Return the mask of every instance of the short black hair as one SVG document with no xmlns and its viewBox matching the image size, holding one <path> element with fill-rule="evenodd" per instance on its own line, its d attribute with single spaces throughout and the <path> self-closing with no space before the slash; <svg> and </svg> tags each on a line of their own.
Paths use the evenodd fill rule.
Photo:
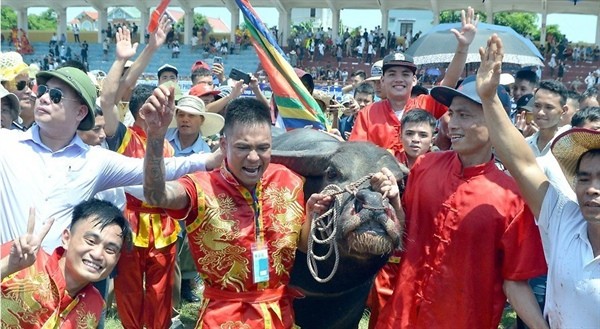
<svg viewBox="0 0 600 329">
<path fill-rule="evenodd" d="M 362 83 L 357 86 L 354 91 L 354 95 L 352 96 L 356 97 L 357 93 L 363 93 L 368 94 L 374 97 L 375 95 L 375 90 L 372 84 L 368 83 Z"/>
<path fill-rule="evenodd" d="M 401 120 L 401 129 L 404 130 L 405 125 L 408 123 L 427 123 L 432 127 L 432 132 L 435 131 L 436 124 L 436 120 L 431 113 L 423 109 L 414 109 L 406 112 L 406 113 Z"/>
<path fill-rule="evenodd" d="M 411 91 L 411 97 L 416 97 L 420 95 L 429 95 L 429 90 L 425 87 L 420 84 L 414 85 Z"/>
<path fill-rule="evenodd" d="M 129 109 L 134 118 L 137 119 L 139 110 L 146 101 L 152 94 L 156 87 L 152 85 L 148 84 L 139 84 L 133 89 L 129 104 Z"/>
<path fill-rule="evenodd" d="M 191 79 L 192 83 L 194 83 L 196 78 L 208 76 L 212 77 L 212 72 L 209 70 L 203 67 L 193 70 L 191 74 Z"/>
<path fill-rule="evenodd" d="M 229 102 L 225 109 L 225 121 L 223 131 L 226 136 L 230 134 L 234 126 L 241 124 L 244 125 L 255 125 L 266 124 L 271 126 L 271 117 L 269 107 L 264 103 L 254 98 L 246 97 L 242 97 Z"/>
<path fill-rule="evenodd" d="M 354 72 L 350 75 L 353 77 L 358 76 L 362 77 L 363 80 L 366 79 L 366 74 L 364 70 L 358 70 Z"/>
<path fill-rule="evenodd" d="M 98 116 L 103 116 L 103 112 L 101 107 L 97 105 L 96 106 L 94 111 L 94 115 L 97 117 Z"/>
<path fill-rule="evenodd" d="M 544 80 L 540 82 L 539 87 L 534 94 L 536 94 L 540 90 L 546 90 L 560 96 L 560 105 L 565 107 L 567 100 L 568 94 L 568 90 L 561 82 L 554 80 Z"/>
<path fill-rule="evenodd" d="M 581 96 L 581 100 L 592 97 L 597 97 L 599 93 L 598 89 L 594 86 L 592 86 L 584 91 Z"/>
<path fill-rule="evenodd" d="M 71 230 L 79 222 L 83 220 L 90 220 L 96 223 L 95 226 L 99 225 L 101 230 L 111 225 L 116 225 L 121 228 L 122 232 L 120 236 L 123 238 L 123 246 L 128 248 L 131 246 L 132 234 L 130 225 L 120 209 L 115 206 L 110 202 L 93 198 L 92 199 L 81 202 L 75 206 L 72 215 L 71 225 L 70 223 Z"/>
<path fill-rule="evenodd" d="M 518 71 L 517 71 L 515 75 L 515 81 L 522 80 L 527 81 L 534 85 L 535 86 L 537 86 L 539 82 L 539 79 L 536 73 L 536 72 L 533 71 L 529 69 L 523 69 Z"/>
<path fill-rule="evenodd" d="M 600 107 L 589 106 L 591 107 L 586 107 L 581 109 L 574 114 L 571 119 L 571 127 L 582 127 L 587 121 L 592 122 L 600 121 Z"/>
</svg>

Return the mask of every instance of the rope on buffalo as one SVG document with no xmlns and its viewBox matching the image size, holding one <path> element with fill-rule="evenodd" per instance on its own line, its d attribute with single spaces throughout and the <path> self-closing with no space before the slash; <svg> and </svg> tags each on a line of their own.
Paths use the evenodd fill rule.
<svg viewBox="0 0 600 329">
<path fill-rule="evenodd" d="M 307 265 L 310 272 L 314 279 L 320 283 L 325 283 L 331 280 L 337 271 L 339 263 L 339 252 L 337 244 L 335 242 L 335 238 L 337 231 L 339 214 L 341 213 L 342 201 L 342 194 L 346 192 L 355 195 L 358 190 L 358 187 L 366 181 L 371 179 L 374 174 L 369 174 L 356 181 L 349 184 L 343 189 L 336 185 L 331 184 L 325 187 L 320 193 L 334 197 L 334 199 L 330 208 L 320 216 L 314 214 L 312 219 L 311 228 L 308 236 Z M 335 257 L 334 265 L 330 274 L 324 278 L 319 277 L 317 261 L 326 261 L 333 253 Z M 314 244 L 324 245 L 328 246 L 327 252 L 321 256 L 314 254 Z"/>
</svg>

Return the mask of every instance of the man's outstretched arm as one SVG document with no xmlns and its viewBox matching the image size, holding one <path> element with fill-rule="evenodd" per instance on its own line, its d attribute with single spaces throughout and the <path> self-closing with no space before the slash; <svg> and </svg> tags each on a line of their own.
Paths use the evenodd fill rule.
<svg viewBox="0 0 600 329">
<path fill-rule="evenodd" d="M 151 205 L 167 209 L 183 209 L 188 206 L 190 200 L 183 186 L 178 181 L 165 182 L 165 168 L 163 152 L 165 134 L 173 115 L 174 109 L 174 89 L 163 86 L 158 86 L 140 110 L 140 114 L 143 115 L 147 124 L 147 143 L 146 152 L 144 160 L 144 195 L 147 202 Z"/>
<path fill-rule="evenodd" d="M 466 11 L 464 10 L 461 11 L 462 25 L 461 30 L 452 29 L 451 31 L 456 37 L 458 44 L 453 58 L 447 69 L 441 84 L 448 87 L 455 88 L 458 81 L 464 70 L 469 48 L 475 37 L 477 30 L 477 25 L 479 21 L 479 17 L 475 13 L 473 7 L 468 7 Z"/>
<path fill-rule="evenodd" d="M 548 179 L 538 165 L 532 151 L 517 128 L 513 125 L 497 95 L 497 88 L 499 84 L 503 54 L 502 42 L 498 36 L 494 35 L 488 41 L 486 49 L 480 48 L 481 64 L 477 76 L 477 90 L 482 102 L 485 118 L 489 131 L 491 141 L 498 156 L 517 182 L 523 196 L 536 218 L 539 216 L 543 200 L 549 185 Z"/>
</svg>

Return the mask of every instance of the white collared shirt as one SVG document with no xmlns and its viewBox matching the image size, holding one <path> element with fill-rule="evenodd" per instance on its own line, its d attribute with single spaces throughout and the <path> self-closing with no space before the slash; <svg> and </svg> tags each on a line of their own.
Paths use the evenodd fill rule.
<svg viewBox="0 0 600 329">
<path fill-rule="evenodd" d="M 538 224 L 542 235 L 547 235 L 548 239 L 543 240 L 548 266 L 548 276 L 545 309 L 544 314 L 548 318 L 551 328 L 597 328 L 600 324 L 600 256 L 594 257 L 593 250 L 588 237 L 587 224 L 577 203 L 569 199 L 551 184 L 544 198 L 539 217 Z"/>
<path fill-rule="evenodd" d="M 36 207 L 36 231 L 46 219 L 54 217 L 55 221 L 41 246 L 49 253 L 61 244 L 61 234 L 71 223 L 73 207 L 83 201 L 91 198 L 98 192 L 114 187 L 143 184 L 143 159 L 126 157 L 98 146 L 93 148 L 85 144 L 76 134 L 67 146 L 57 151 L 53 152 L 42 143 L 39 134 L 39 126 L 35 125 L 26 132 L 0 129 L 0 182 L 1 186 L 0 197 L 0 243 L 9 242 L 25 234 L 27 230 L 29 207 Z M 175 179 L 187 173 L 205 169 L 205 155 L 194 155 L 189 157 L 165 159 L 167 180 Z"/>
</svg>

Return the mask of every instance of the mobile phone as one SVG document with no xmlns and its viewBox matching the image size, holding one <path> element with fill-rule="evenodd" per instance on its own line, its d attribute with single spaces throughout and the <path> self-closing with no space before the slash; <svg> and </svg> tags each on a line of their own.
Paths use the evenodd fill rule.
<svg viewBox="0 0 600 329">
<path fill-rule="evenodd" d="M 232 68 L 230 73 L 228 77 L 236 81 L 243 80 L 245 84 L 249 84 L 251 79 L 250 74 L 246 73 L 235 68 Z"/>
<path fill-rule="evenodd" d="M 223 61 L 222 57 L 215 56 L 213 59 L 213 64 L 217 63 L 222 64 L 223 62 Z"/>
<path fill-rule="evenodd" d="M 527 125 L 528 124 L 530 124 L 533 120 L 533 113 L 531 112 L 526 112 L 525 117 Z"/>
</svg>

